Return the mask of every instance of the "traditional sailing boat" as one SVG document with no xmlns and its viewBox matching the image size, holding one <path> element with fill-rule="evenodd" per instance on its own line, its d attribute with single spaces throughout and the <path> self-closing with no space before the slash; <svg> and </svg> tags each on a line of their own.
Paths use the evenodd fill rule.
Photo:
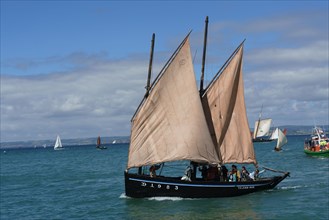
<svg viewBox="0 0 329 220">
<path fill-rule="evenodd" d="M 98 136 L 96 146 L 97 149 L 102 149 L 100 150 L 107 149 L 107 147 L 101 145 L 101 140 L 100 136 Z"/>
<path fill-rule="evenodd" d="M 288 141 L 286 135 L 286 131 L 288 130 L 284 129 L 283 133 L 281 130 L 282 129 L 276 128 L 274 132 L 272 134 L 270 138 L 271 140 L 275 140 L 276 138 L 277 142 L 277 143 L 274 149 L 276 151 L 280 151 L 283 145 L 284 146 Z"/>
<path fill-rule="evenodd" d="M 204 64 L 205 60 L 208 17 L 206 17 L 202 72 L 199 92 L 197 89 L 189 43 L 189 33 L 182 42 L 151 85 L 150 80 L 154 43 L 154 33 L 152 38 L 151 55 L 145 96 L 136 111 L 131 122 L 131 133 L 127 167 L 124 173 L 125 179 L 125 191 L 127 196 L 136 198 L 145 197 L 167 196 L 174 197 L 199 198 L 238 196 L 262 190 L 271 189 L 288 176 L 289 172 L 275 171 L 284 173 L 281 175 L 238 182 L 230 182 L 218 179 L 206 180 L 196 176 L 197 168 L 207 164 L 216 171 L 220 165 L 236 163 L 257 164 L 249 129 L 244 98 L 242 70 L 243 43 L 238 47 L 217 74 L 207 88 L 203 90 Z M 156 170 L 160 168 L 162 173 L 165 163 L 178 163 L 182 161 L 189 161 L 191 166 L 187 173 L 189 178 L 185 178 L 179 175 L 171 173 L 167 175 L 156 174 Z M 150 174 L 144 168 L 150 168 Z"/>
<path fill-rule="evenodd" d="M 64 149 L 62 145 L 61 140 L 59 135 L 57 135 L 56 141 L 54 146 L 54 150 L 60 150 Z"/>
<path fill-rule="evenodd" d="M 271 118 L 261 119 L 262 110 L 263 106 L 262 106 L 258 121 L 255 121 L 254 131 L 252 135 L 253 135 L 253 142 L 269 142 L 273 141 L 273 139 L 265 137 L 269 136 L 272 120 Z"/>
</svg>

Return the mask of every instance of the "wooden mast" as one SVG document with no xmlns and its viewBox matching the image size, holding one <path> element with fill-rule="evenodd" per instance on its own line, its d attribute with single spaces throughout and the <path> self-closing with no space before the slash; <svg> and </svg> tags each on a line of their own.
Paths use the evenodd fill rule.
<svg viewBox="0 0 329 220">
<path fill-rule="evenodd" d="M 204 70 L 205 66 L 206 52 L 207 40 L 208 24 L 208 16 L 206 16 L 205 24 L 204 41 L 203 53 L 202 62 L 201 76 L 200 83 L 200 87 L 199 94 L 200 92 L 200 97 L 202 96 L 204 91 L 203 87 L 204 81 Z"/>
<path fill-rule="evenodd" d="M 259 126 L 261 119 L 262 112 L 263 106 L 263 105 L 262 103 L 261 110 L 259 116 L 259 117 L 257 125 L 255 132 L 255 133 L 253 136 L 255 140 L 257 138 L 257 134 L 258 132 Z"/>
<path fill-rule="evenodd" d="M 146 90 L 146 92 L 144 96 L 145 100 L 148 97 L 150 89 L 150 85 L 152 70 L 153 57 L 154 47 L 155 35 L 153 32 L 152 36 L 151 45 L 150 53 L 150 57 L 148 73 L 147 83 L 145 88 Z M 141 175 L 142 173 L 142 167 L 139 167 L 138 170 L 138 174 Z"/>
<path fill-rule="evenodd" d="M 152 71 L 153 55 L 154 47 L 155 35 L 153 32 L 151 44 L 150 55 L 149 67 L 148 72 L 147 84 L 145 88 L 146 88 L 146 91 L 145 98 L 147 98 L 149 94 L 150 86 L 151 75 Z"/>
<path fill-rule="evenodd" d="M 207 36 L 208 28 L 208 16 L 206 16 L 205 24 L 204 41 L 203 53 L 202 62 L 201 76 L 200 83 L 200 88 L 199 93 L 201 99 L 204 92 L 203 86 L 204 76 L 204 71 L 206 55 Z M 193 170 L 192 174 L 191 179 L 195 179 L 196 177 L 196 171 L 198 164 L 193 161 L 191 161 L 190 164 L 191 165 Z"/>
</svg>

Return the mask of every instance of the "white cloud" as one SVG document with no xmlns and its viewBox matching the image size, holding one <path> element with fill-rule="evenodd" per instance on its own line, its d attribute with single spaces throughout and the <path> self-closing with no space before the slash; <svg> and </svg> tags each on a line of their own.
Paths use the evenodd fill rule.
<svg viewBox="0 0 329 220">
<path fill-rule="evenodd" d="M 130 118 L 143 95 L 147 66 L 144 62 L 126 61 L 116 61 L 103 61 L 89 67 L 69 72 L 57 73 L 40 76 L 1 76 L 1 141 L 9 141 L 17 138 L 25 140 L 40 138 L 51 138 L 57 134 L 63 134 L 63 138 L 82 137 L 90 137 L 98 135 L 110 136 L 111 135 L 129 135 Z"/>
<path fill-rule="evenodd" d="M 291 63 L 295 64 L 298 63 L 302 65 L 306 65 L 302 62 L 308 62 L 307 64 L 312 66 L 316 63 L 313 62 L 319 63 L 328 62 L 328 41 L 320 41 L 310 42 L 310 44 L 305 46 L 300 46 L 296 48 L 291 47 L 279 48 L 267 48 L 261 49 L 249 55 L 248 60 L 252 60 L 255 63 L 278 63 L 287 65 L 287 64 Z"/>
<path fill-rule="evenodd" d="M 303 56 L 299 57 L 298 56 L 291 58 L 294 65 L 282 59 L 282 61 L 274 59 L 280 56 L 282 50 L 277 50 L 276 53 L 270 54 L 265 58 L 261 55 L 251 56 L 249 60 L 249 65 L 253 66 L 253 63 L 264 62 L 262 66 L 245 72 L 245 79 L 247 102 L 247 106 L 249 109 L 249 120 L 254 121 L 258 116 L 261 105 L 265 105 L 263 111 L 268 117 L 272 117 L 275 122 L 276 120 L 276 125 L 281 125 L 294 124 L 299 125 L 328 124 L 329 86 L 329 71 L 327 63 L 322 56 L 317 60 L 310 61 L 306 60 Z M 298 52 L 292 50 L 292 54 L 298 54 Z M 297 48 L 296 50 L 306 50 L 303 48 Z M 283 49 L 284 54 L 287 49 Z"/>
</svg>

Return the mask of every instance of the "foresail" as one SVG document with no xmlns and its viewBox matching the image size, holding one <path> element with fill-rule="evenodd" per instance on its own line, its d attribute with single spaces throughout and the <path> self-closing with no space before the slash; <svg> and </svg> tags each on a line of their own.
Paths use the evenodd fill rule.
<svg viewBox="0 0 329 220">
<path fill-rule="evenodd" d="M 234 55 L 218 77 L 213 80 L 206 90 L 202 98 L 202 102 L 209 128 L 211 132 L 213 139 L 217 146 L 218 153 L 223 163 L 256 163 L 255 153 L 250 135 L 244 97 L 244 89 L 242 71 L 243 43 L 236 51 Z"/>
<path fill-rule="evenodd" d="M 152 89 L 148 97 L 142 103 L 132 120 L 131 140 L 129 149 L 128 164 L 127 168 L 138 167 L 145 165 L 177 160 L 190 160 L 202 163 L 218 163 L 219 160 L 208 130 L 199 95 L 194 74 L 189 42 L 188 36 L 183 42 L 176 54 L 168 64 Z"/>
</svg>

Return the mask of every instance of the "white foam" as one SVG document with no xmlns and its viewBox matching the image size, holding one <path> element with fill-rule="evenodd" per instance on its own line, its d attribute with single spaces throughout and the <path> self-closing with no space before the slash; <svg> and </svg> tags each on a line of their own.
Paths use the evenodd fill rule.
<svg viewBox="0 0 329 220">
<path fill-rule="evenodd" d="M 131 198 L 125 195 L 127 194 L 123 193 L 119 196 L 119 198 L 123 198 L 123 199 L 127 198 Z"/>
<path fill-rule="evenodd" d="M 301 188 L 306 186 L 282 186 L 284 187 L 278 187 L 281 189 L 285 189 L 283 190 L 290 189 L 296 189 Z"/>
<path fill-rule="evenodd" d="M 170 201 L 179 201 L 184 199 L 185 198 L 177 197 L 150 197 L 152 198 L 148 198 L 148 200 L 163 201 L 169 200 Z"/>
</svg>

